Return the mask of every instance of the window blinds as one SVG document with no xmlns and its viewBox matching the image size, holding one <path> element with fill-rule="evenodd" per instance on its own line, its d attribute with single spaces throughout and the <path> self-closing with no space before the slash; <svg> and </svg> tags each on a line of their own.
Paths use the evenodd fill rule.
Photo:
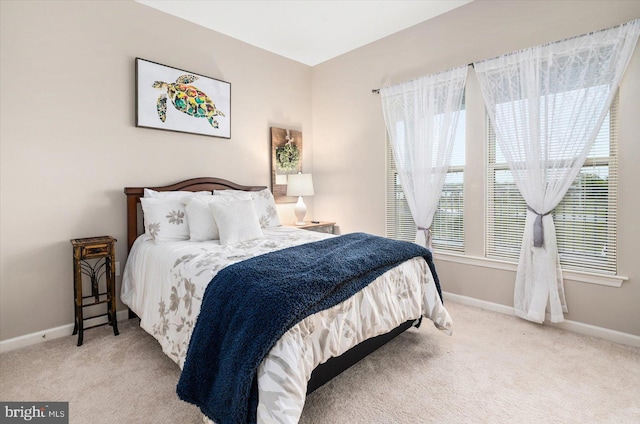
<svg viewBox="0 0 640 424">
<path fill-rule="evenodd" d="M 616 97 L 584 165 L 563 199 L 553 211 L 560 261 L 563 269 L 616 275 L 617 171 L 617 101 Z M 489 122 L 488 126 L 487 191 L 487 215 L 486 255 L 490 258 L 518 261 L 526 213 L 526 205 L 516 186 L 505 159 L 496 142 L 495 132 Z"/>
<path fill-rule="evenodd" d="M 464 104 L 465 100 L 463 95 L 463 109 L 459 115 L 455 141 L 449 169 L 446 177 L 438 207 L 432 223 L 432 243 L 435 249 L 441 251 L 464 252 L 464 176 L 465 154 L 465 115 Z M 386 189 L 386 235 L 391 238 L 408 241 L 414 241 L 416 232 L 416 226 L 413 220 L 400 183 L 398 179 L 390 141 L 387 136 L 386 150 L 387 168 Z"/>
</svg>

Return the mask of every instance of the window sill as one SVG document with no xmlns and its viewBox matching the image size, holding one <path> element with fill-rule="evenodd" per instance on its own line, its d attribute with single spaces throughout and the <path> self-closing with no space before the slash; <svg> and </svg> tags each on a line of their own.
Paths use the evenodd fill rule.
<svg viewBox="0 0 640 424">
<path fill-rule="evenodd" d="M 515 272 L 518 268 L 516 263 L 485 258 L 451 253 L 440 253 L 436 252 L 433 257 L 437 260 L 487 268 L 497 269 Z M 604 275 L 589 273 L 563 270 L 563 279 L 568 280 L 612 287 L 621 287 L 623 282 L 628 280 L 628 277 L 616 275 Z"/>
</svg>

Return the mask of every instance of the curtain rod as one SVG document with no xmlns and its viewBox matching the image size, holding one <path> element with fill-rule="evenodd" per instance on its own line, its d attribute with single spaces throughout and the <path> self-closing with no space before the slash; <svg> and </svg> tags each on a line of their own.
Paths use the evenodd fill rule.
<svg viewBox="0 0 640 424">
<path fill-rule="evenodd" d="M 570 40 L 577 39 L 584 36 L 597 33 L 602 32 L 615 28 L 619 28 L 623 26 L 633 24 L 640 19 L 635 19 L 628 22 L 623 23 L 610 28 L 607 28 L 593 31 L 583 34 L 575 36 L 560 40 L 553 41 L 548 43 L 541 44 L 538 46 L 545 46 L 554 44 Z M 379 94 L 380 89 L 372 89 L 372 94 Z M 474 63 L 471 63 L 466 66 L 474 67 Z M 506 55 L 511 55 L 517 52 L 507 53 Z M 521 52 L 528 49 L 522 49 Z"/>
<path fill-rule="evenodd" d="M 373 89 L 371 90 L 373 94 L 378 94 L 380 93 L 380 89 Z M 466 66 L 469 66 L 474 67 L 474 65 L 475 64 L 471 63 Z"/>
</svg>

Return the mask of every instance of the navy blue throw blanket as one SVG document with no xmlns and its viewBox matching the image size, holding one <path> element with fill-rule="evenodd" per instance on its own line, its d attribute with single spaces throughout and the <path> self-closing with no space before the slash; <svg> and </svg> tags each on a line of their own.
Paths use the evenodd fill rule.
<svg viewBox="0 0 640 424">
<path fill-rule="evenodd" d="M 262 255 L 225 267 L 214 277 L 205 290 L 201 310 L 192 335 L 185 363 L 177 388 L 180 399 L 198 405 L 204 414 L 219 424 L 255 423 L 258 400 L 257 379 L 256 375 L 259 364 L 285 332 L 307 316 L 334 306 L 352 296 L 390 268 L 410 258 L 422 256 L 428 262 L 441 297 L 440 289 L 430 252 L 417 244 L 392 240 L 362 233 L 354 233 L 285 249 Z"/>
</svg>

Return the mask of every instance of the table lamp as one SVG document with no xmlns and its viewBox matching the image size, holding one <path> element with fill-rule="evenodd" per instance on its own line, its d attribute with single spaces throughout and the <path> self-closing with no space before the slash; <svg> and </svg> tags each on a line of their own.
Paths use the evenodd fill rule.
<svg viewBox="0 0 640 424">
<path fill-rule="evenodd" d="M 298 200 L 294 208 L 294 212 L 297 218 L 295 225 L 302 226 L 300 225 L 305 225 L 304 219 L 307 209 L 305 204 L 303 201 L 303 196 L 310 196 L 314 195 L 314 191 L 312 179 L 312 175 L 299 173 L 300 174 L 292 174 L 288 175 L 287 190 L 287 196 L 298 196 Z"/>
</svg>

